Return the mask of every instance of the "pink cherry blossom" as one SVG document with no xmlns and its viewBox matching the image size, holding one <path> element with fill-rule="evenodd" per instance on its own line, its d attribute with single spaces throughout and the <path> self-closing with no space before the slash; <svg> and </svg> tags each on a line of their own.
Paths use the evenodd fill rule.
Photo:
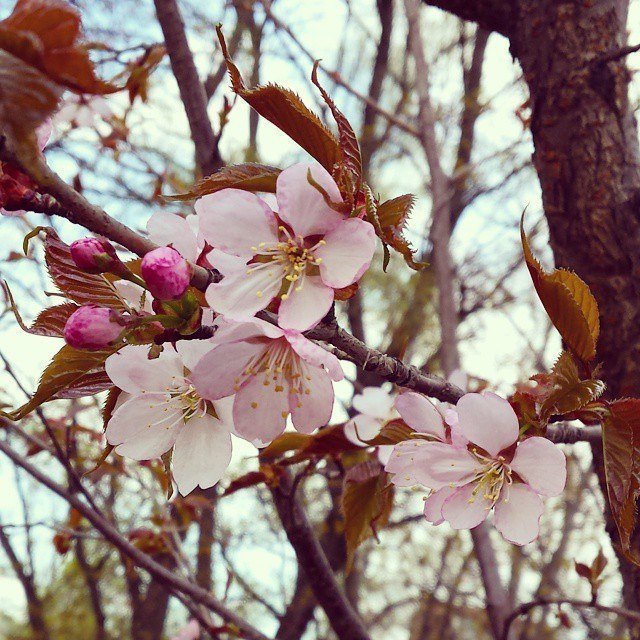
<svg viewBox="0 0 640 640">
<path fill-rule="evenodd" d="M 102 273 L 110 270 L 119 260 L 115 249 L 109 241 L 103 238 L 95 237 L 86 237 L 75 241 L 70 246 L 70 251 L 72 259 L 78 268 L 90 273 Z"/>
<path fill-rule="evenodd" d="M 375 438 L 386 423 L 397 418 L 399 415 L 394 406 L 396 394 L 380 387 L 365 387 L 360 394 L 355 394 L 351 403 L 358 413 L 344 425 L 345 436 L 351 443 L 367 446 L 367 442 Z M 385 465 L 388 460 L 393 449 L 392 445 L 377 446 L 378 459 Z"/>
<path fill-rule="evenodd" d="M 234 394 L 233 417 L 236 433 L 258 446 L 264 446 L 283 432 L 290 414 L 295 429 L 307 434 L 326 424 L 331 417 L 334 395 L 332 380 L 342 380 L 343 374 L 338 358 L 295 331 L 283 330 L 260 320 L 245 323 L 227 323 L 220 328 L 214 340 L 216 346 L 200 360 L 193 371 L 192 378 L 196 389 L 202 397 L 212 400 Z"/>
<path fill-rule="evenodd" d="M 149 252 L 143 257 L 141 264 L 141 274 L 153 296 L 161 300 L 168 300 L 180 298 L 187 289 L 192 275 L 190 266 L 177 250 L 168 247 L 160 247 Z"/>
<path fill-rule="evenodd" d="M 181 629 L 178 632 L 171 640 L 198 640 L 199 637 L 200 639 L 201 629 L 200 625 L 196 619 L 192 619 Z"/>
<path fill-rule="evenodd" d="M 176 349 L 166 346 L 158 358 L 148 359 L 148 346 L 128 346 L 108 358 L 105 364 L 106 372 L 113 383 L 129 396 L 117 407 L 107 425 L 106 436 L 109 443 L 115 446 L 116 453 L 137 460 L 146 460 L 156 458 L 173 448 L 172 472 L 180 493 L 185 496 L 196 487 L 209 488 L 219 481 L 229 464 L 232 451 L 231 433 L 233 429 L 231 399 L 220 399 L 213 403 L 206 402 L 195 390 L 188 373 L 205 350 L 209 350 L 212 346 L 206 341 L 181 341 L 176 344 Z"/>
<path fill-rule="evenodd" d="M 64 337 L 67 344 L 76 349 L 93 350 L 100 350 L 115 342 L 125 327 L 127 322 L 126 318 L 112 309 L 95 305 L 84 305 L 72 313 L 67 320 L 64 329 Z"/>
<path fill-rule="evenodd" d="M 386 470 L 394 475 L 393 482 L 400 485 L 422 484 L 433 490 L 425 502 L 425 517 L 436 525 L 447 520 L 455 529 L 473 528 L 484 521 L 490 511 L 494 509 L 494 523 L 505 539 L 521 546 L 537 538 L 543 507 L 541 496 L 555 496 L 563 491 L 566 480 L 566 459 L 561 449 L 545 438 L 535 436 L 518 443 L 519 429 L 517 416 L 507 401 L 490 392 L 465 394 L 456 405 L 457 426 L 469 445 L 461 446 L 442 440 L 442 429 L 429 417 L 430 428 L 426 430 L 415 405 L 408 412 L 398 408 L 404 420 L 412 427 L 423 425 L 423 432 L 435 436 L 437 440 L 411 440 L 396 445 Z"/>
<path fill-rule="evenodd" d="M 235 320 L 247 320 L 266 307 L 275 298 L 280 298 L 279 323 L 282 328 L 304 331 L 315 325 L 328 311 L 334 299 L 334 291 L 358 281 L 369 266 L 375 249 L 375 233 L 372 224 L 358 218 L 350 218 L 332 209 L 320 193 L 307 179 L 308 171 L 333 202 L 340 203 L 342 199 L 337 186 L 327 171 L 318 164 L 297 164 L 283 171 L 278 177 L 276 191 L 279 220 L 266 202 L 253 194 L 235 189 L 226 189 L 203 197 L 194 204 L 200 219 L 200 229 L 209 244 L 223 252 L 243 259 L 243 266 L 226 275 L 222 282 L 210 285 L 206 295 L 210 306 L 222 315 Z"/>
</svg>

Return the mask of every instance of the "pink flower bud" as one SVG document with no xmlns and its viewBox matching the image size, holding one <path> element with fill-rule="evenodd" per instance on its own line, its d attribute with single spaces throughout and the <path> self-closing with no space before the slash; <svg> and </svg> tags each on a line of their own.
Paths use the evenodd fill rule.
<svg viewBox="0 0 640 640">
<path fill-rule="evenodd" d="M 191 279 L 191 268 L 188 262 L 183 258 L 179 252 L 168 246 L 155 249 L 147 253 L 143 258 L 141 264 L 141 273 L 152 295 L 156 298 L 162 300 L 178 299 L 183 295 L 187 288 Z"/>
<path fill-rule="evenodd" d="M 102 273 L 111 270 L 114 266 L 120 262 L 114 247 L 105 239 L 94 237 L 86 237 L 72 243 L 70 247 L 71 256 L 77 267 L 89 273 Z"/>
<path fill-rule="evenodd" d="M 126 319 L 114 310 L 96 305 L 85 305 L 76 310 L 68 319 L 65 325 L 64 332 L 65 340 L 72 348 L 90 350 L 99 350 L 108 346 L 116 340 L 126 325 Z"/>
</svg>

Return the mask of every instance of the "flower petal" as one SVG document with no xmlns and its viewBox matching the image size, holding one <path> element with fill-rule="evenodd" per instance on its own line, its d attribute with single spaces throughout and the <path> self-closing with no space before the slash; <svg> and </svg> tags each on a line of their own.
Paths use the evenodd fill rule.
<svg viewBox="0 0 640 640">
<path fill-rule="evenodd" d="M 465 449 L 460 449 L 445 443 L 413 439 L 405 441 L 396 445 L 393 453 L 385 468 L 388 472 L 396 474 L 392 481 L 399 486 L 409 486 L 415 484 L 422 484 L 433 489 L 438 489 L 451 484 L 459 485 L 470 481 L 473 477 L 478 464 L 474 457 Z"/>
<path fill-rule="evenodd" d="M 456 489 L 449 487 L 445 487 L 431 493 L 424 503 L 424 515 L 426 519 L 434 525 L 438 525 L 445 521 L 442 515 L 442 508 L 445 500 L 455 493 Z"/>
<path fill-rule="evenodd" d="M 352 404 L 355 410 L 363 414 L 377 418 L 380 420 L 388 420 L 391 416 L 394 410 L 395 396 L 386 390 L 380 387 L 365 387 L 360 393 L 353 396 Z"/>
<path fill-rule="evenodd" d="M 165 212 L 156 212 L 149 219 L 147 223 L 147 231 L 151 240 L 161 246 L 171 246 L 181 254 L 188 261 L 195 262 L 198 256 L 198 245 L 196 236 L 193 232 L 192 228 L 188 221 L 183 217 L 179 215 Z"/>
<path fill-rule="evenodd" d="M 232 445 L 230 431 L 224 423 L 209 415 L 195 417 L 188 421 L 177 437 L 172 458 L 172 465 L 173 475 L 181 494 L 185 496 L 198 486 L 204 489 L 214 486 L 221 478 L 230 463 L 232 451 Z"/>
<path fill-rule="evenodd" d="M 210 284 L 206 291 L 206 300 L 214 311 L 234 320 L 242 321 L 250 319 L 259 311 L 267 307 L 270 302 L 279 292 L 284 274 L 283 269 L 274 262 L 273 265 L 259 270 L 252 270 L 247 273 L 248 269 L 238 270 L 224 277 L 221 282 Z"/>
<path fill-rule="evenodd" d="M 526 485 L 521 483 L 517 483 L 504 488 L 496 505 L 494 523 L 496 527 L 507 541 L 517 545 L 524 545 L 536 539 L 539 533 L 539 522 L 544 509 L 541 497 Z"/>
<path fill-rule="evenodd" d="M 456 408 L 458 415 L 460 431 L 465 438 L 486 450 L 491 456 L 495 456 L 501 451 L 516 442 L 519 431 L 517 416 L 508 402 L 495 394 L 486 392 L 482 394 L 474 393 L 465 394 L 458 402 Z"/>
<path fill-rule="evenodd" d="M 406 392 L 399 395 L 395 402 L 396 408 L 407 425 L 417 432 L 432 435 L 442 441 L 445 441 L 445 429 L 442 416 L 431 402 L 427 398 L 416 392 Z"/>
<path fill-rule="evenodd" d="M 380 419 L 364 414 L 358 414 L 346 423 L 343 430 L 346 438 L 351 442 L 359 445 L 368 446 L 367 441 L 371 440 L 379 434 L 383 423 Z"/>
<path fill-rule="evenodd" d="M 289 396 L 289 403 L 293 425 L 301 433 L 311 433 L 316 429 L 327 424 L 331 417 L 334 399 L 333 385 L 327 372 L 317 367 L 303 366 L 302 371 L 306 379 L 306 391 L 302 394 L 296 394 L 291 390 Z"/>
<path fill-rule="evenodd" d="M 333 354 L 307 338 L 300 332 L 287 329 L 284 333 L 286 339 L 297 354 L 310 365 L 318 367 L 324 366 L 329 373 L 330 377 L 335 381 L 339 381 L 344 379 L 344 373 L 337 357 Z"/>
<path fill-rule="evenodd" d="M 339 223 L 337 227 L 323 237 L 326 244 L 314 250 L 314 258 L 323 260 L 319 266 L 321 276 L 324 283 L 335 289 L 343 288 L 359 280 L 371 263 L 374 254 L 376 243 L 376 237 L 374 228 L 369 222 L 356 218 L 349 218 Z"/>
<path fill-rule="evenodd" d="M 254 376 L 236 394 L 233 410 L 233 419 L 235 427 L 235 433 L 258 446 L 264 446 L 278 436 L 284 431 L 287 417 L 289 413 L 288 389 L 275 393 L 273 385 L 265 386 L 262 377 Z"/>
<path fill-rule="evenodd" d="M 517 446 L 516 451 L 510 466 L 535 492 L 547 496 L 555 496 L 560 494 L 565 487 L 567 474 L 566 469 L 566 457 L 562 450 L 548 439 L 541 437 L 530 437 L 522 442 Z"/>
<path fill-rule="evenodd" d="M 147 460 L 159 457 L 172 447 L 180 430 L 184 425 L 180 402 L 168 402 L 166 394 L 151 393 L 144 396 L 136 396 L 123 403 L 113 414 L 107 426 L 106 435 L 108 443 L 116 446 L 116 453 L 137 460 Z"/>
<path fill-rule="evenodd" d="M 153 297 L 150 293 L 137 284 L 124 280 L 117 280 L 111 284 L 116 290 L 119 296 L 133 308 L 138 311 L 143 311 L 150 314 L 154 313 L 152 305 Z"/>
<path fill-rule="evenodd" d="M 237 387 L 243 384 L 246 377 L 244 373 L 249 362 L 263 353 L 267 347 L 262 343 L 239 341 L 219 345 L 202 356 L 192 371 L 190 378 L 200 396 L 209 400 L 217 400 L 236 393 Z"/>
<path fill-rule="evenodd" d="M 242 257 L 223 252 L 222 250 L 216 249 L 211 249 L 206 255 L 206 259 L 210 266 L 214 268 L 226 277 L 235 273 L 241 270 L 246 270 L 246 256 Z"/>
<path fill-rule="evenodd" d="M 444 501 L 441 511 L 442 517 L 455 529 L 470 529 L 475 527 L 485 520 L 492 506 L 492 501 L 484 498 L 481 490 L 475 497 L 473 493 L 477 483 L 469 483 L 457 489 L 448 497 Z"/>
<path fill-rule="evenodd" d="M 392 454 L 395 445 L 381 445 L 377 447 L 377 455 L 378 459 L 383 466 L 387 464 Z"/>
<path fill-rule="evenodd" d="M 251 249 L 261 242 L 272 243 L 278 242 L 276 218 L 270 208 L 258 196 L 242 190 L 228 188 L 202 197 L 195 202 L 194 207 L 200 219 L 200 232 L 210 245 L 230 254 L 249 257 L 255 255 L 256 251 Z"/>
<path fill-rule="evenodd" d="M 326 286 L 319 276 L 304 277 L 303 286 L 299 291 L 293 288 L 288 298 L 280 303 L 278 315 L 278 323 L 284 329 L 291 329 L 299 331 L 305 331 L 316 325 L 328 312 L 334 299 L 334 292 L 332 288 Z"/>
<path fill-rule="evenodd" d="M 338 223 L 344 219 L 343 215 L 329 207 L 320 192 L 308 182 L 307 175 L 309 169 L 313 178 L 326 192 L 333 202 L 342 202 L 342 198 L 335 182 L 328 172 L 320 165 L 316 163 L 299 163 L 288 168 L 281 172 L 277 178 L 276 195 L 281 219 L 290 225 L 296 235 L 304 237 L 316 234 L 324 234 L 334 228 Z"/>
<path fill-rule="evenodd" d="M 138 395 L 144 392 L 161 392 L 182 384 L 184 380 L 183 365 L 180 357 L 172 347 L 166 346 L 157 359 L 148 359 L 149 347 L 144 345 L 131 345 L 125 347 L 116 353 L 108 357 L 105 363 L 106 373 L 114 384 L 122 390 L 133 395 Z"/>
<path fill-rule="evenodd" d="M 193 370 L 201 358 L 212 350 L 217 345 L 213 342 L 213 338 L 202 340 L 181 340 L 175 343 L 176 350 L 180 356 L 185 367 L 191 371 Z"/>
</svg>

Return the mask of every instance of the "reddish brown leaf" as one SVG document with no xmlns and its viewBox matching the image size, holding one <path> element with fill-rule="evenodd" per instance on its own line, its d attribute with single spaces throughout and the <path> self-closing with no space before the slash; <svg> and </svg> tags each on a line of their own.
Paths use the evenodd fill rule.
<svg viewBox="0 0 640 640">
<path fill-rule="evenodd" d="M 532 253 L 525 234 L 523 225 L 524 215 L 521 221 L 521 238 L 525 260 L 537 293 L 549 317 L 565 342 L 580 359 L 586 362 L 592 360 L 595 356 L 597 341 L 599 334 L 599 313 L 597 303 L 586 284 L 576 274 L 564 269 L 556 269 L 550 274 L 546 273 Z"/>
<path fill-rule="evenodd" d="M 105 277 L 100 274 L 89 274 L 77 268 L 71 256 L 69 246 L 62 242 L 55 231 L 48 227 L 45 231 L 45 260 L 49 273 L 56 285 L 68 298 L 80 304 L 96 304 L 120 310 L 125 310 L 124 304 L 114 289 Z"/>
<path fill-rule="evenodd" d="M 387 523 L 393 506 L 393 487 L 388 480 L 388 476 L 377 461 L 370 460 L 359 464 L 349 470 L 346 477 L 342 497 L 342 509 L 345 520 L 345 537 L 347 556 L 346 572 L 349 572 L 353 564 L 355 552 L 361 543 L 373 536 L 377 537 L 377 531 Z"/>
<path fill-rule="evenodd" d="M 239 71 L 229 55 L 221 29 L 218 25 L 217 32 L 230 76 L 233 91 L 243 99 L 264 118 L 271 122 L 304 149 L 331 173 L 334 167 L 341 159 L 340 147 L 337 139 L 313 112 L 309 110 L 295 93 L 277 85 L 271 84 L 250 89 L 246 87 Z"/>
<path fill-rule="evenodd" d="M 618 529 L 622 550 L 634 563 L 640 565 L 640 558 L 631 548 L 630 542 L 636 523 L 636 501 L 640 493 L 640 399 L 631 398 L 615 401 L 609 405 L 610 412 L 603 422 L 603 438 L 606 481 L 610 508 Z"/>
<path fill-rule="evenodd" d="M 400 419 L 395 419 L 385 424 L 381 429 L 379 434 L 374 438 L 366 443 L 371 446 L 393 445 L 406 440 L 415 438 L 416 437 L 413 430 Z"/>
<path fill-rule="evenodd" d="M 32 326 L 28 329 L 29 333 L 42 336 L 57 337 L 62 337 L 66 321 L 73 312 L 78 309 L 78 305 L 71 303 L 65 303 L 65 304 L 53 306 L 43 310 L 37 317 Z"/>
<path fill-rule="evenodd" d="M 224 167 L 215 173 L 197 182 L 190 191 L 183 194 L 178 194 L 166 197 L 170 200 L 190 200 L 228 188 L 234 188 L 254 192 L 266 192 L 275 193 L 277 177 L 281 173 L 280 169 L 266 165 L 248 163 Z"/>
</svg>

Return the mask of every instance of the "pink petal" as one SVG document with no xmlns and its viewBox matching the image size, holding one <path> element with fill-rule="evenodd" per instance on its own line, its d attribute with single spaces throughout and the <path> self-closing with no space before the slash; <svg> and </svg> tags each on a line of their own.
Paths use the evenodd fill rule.
<svg viewBox="0 0 640 640">
<path fill-rule="evenodd" d="M 395 403 L 396 408 L 407 425 L 417 432 L 432 435 L 442 441 L 445 441 L 445 429 L 441 415 L 433 404 L 426 398 L 420 394 L 415 392 L 406 392 L 399 395 Z"/>
<path fill-rule="evenodd" d="M 132 282 L 124 280 L 117 280 L 111 284 L 116 290 L 119 296 L 133 308 L 138 311 L 144 311 L 150 314 L 154 314 L 152 306 L 153 298 L 151 294 L 140 286 Z"/>
<path fill-rule="evenodd" d="M 368 415 L 358 414 L 344 425 L 344 433 L 346 438 L 351 442 L 355 444 L 367 446 L 367 441 L 371 440 L 379 434 L 383 423 L 380 419 Z"/>
<path fill-rule="evenodd" d="M 472 393 L 464 395 L 457 403 L 460 433 L 469 441 L 483 448 L 492 456 L 496 456 L 499 452 L 515 443 L 518 437 L 519 429 L 517 416 L 508 402 L 495 394 L 486 392 L 482 394 Z"/>
<path fill-rule="evenodd" d="M 475 527 L 485 520 L 492 506 L 492 501 L 484 499 L 482 490 L 480 490 L 476 496 L 472 495 L 478 483 L 469 483 L 457 489 L 448 497 L 444 501 L 441 511 L 442 517 L 455 529 L 470 529 Z"/>
<path fill-rule="evenodd" d="M 289 397 L 289 403 L 293 425 L 299 432 L 310 433 L 318 428 L 326 425 L 331 417 L 334 399 L 334 392 L 332 383 L 328 373 L 321 368 L 307 366 L 302 368 L 303 374 L 307 379 L 305 383 L 305 393 L 297 394 L 291 389 Z"/>
<path fill-rule="evenodd" d="M 240 341 L 220 345 L 208 352 L 200 359 L 190 375 L 190 379 L 201 397 L 210 400 L 216 400 L 234 394 L 247 378 L 245 371 L 250 361 L 261 355 L 266 350 L 266 345 L 262 343 Z"/>
<path fill-rule="evenodd" d="M 310 365 L 317 367 L 324 366 L 334 381 L 339 381 L 344 379 L 344 373 L 337 357 L 319 345 L 311 341 L 298 331 L 286 330 L 284 333 L 286 339 L 297 354 L 299 356 Z"/>
<path fill-rule="evenodd" d="M 235 273 L 241 270 L 246 270 L 246 256 L 242 257 L 223 252 L 222 250 L 216 249 L 211 249 L 206 255 L 206 259 L 210 266 L 226 277 Z"/>
<path fill-rule="evenodd" d="M 381 445 L 376 448 L 377 458 L 383 466 L 387 464 L 392 454 L 394 447 L 393 445 Z"/>
<path fill-rule="evenodd" d="M 278 436 L 284 431 L 289 410 L 288 389 L 278 392 L 274 391 L 273 385 L 264 386 L 262 376 L 254 376 L 236 395 L 233 410 L 233 420 L 235 427 L 235 433 L 241 437 L 260 446 L 267 444 Z"/>
<path fill-rule="evenodd" d="M 113 414 L 107 426 L 106 435 L 108 443 L 116 446 L 116 453 L 137 460 L 147 460 L 159 457 L 172 447 L 180 430 L 184 426 L 180 402 L 167 402 L 166 394 L 150 393 L 143 396 L 136 396 L 123 403 Z"/>
<path fill-rule="evenodd" d="M 180 356 L 185 367 L 191 371 L 193 370 L 201 358 L 212 350 L 216 346 L 210 338 L 205 340 L 181 340 L 175 343 L 176 350 Z"/>
<path fill-rule="evenodd" d="M 566 458 L 562 450 L 548 439 L 540 437 L 530 437 L 518 445 L 510 466 L 535 492 L 547 496 L 557 496 L 564 490 L 567 475 L 566 468 Z"/>
<path fill-rule="evenodd" d="M 541 498 L 525 484 L 517 483 L 503 489 L 500 498 L 496 504 L 494 523 L 496 527 L 507 541 L 517 545 L 524 545 L 536 539 L 539 533 L 539 521 L 544 509 Z"/>
<path fill-rule="evenodd" d="M 352 404 L 355 410 L 363 414 L 382 420 L 388 420 L 394 411 L 394 405 L 395 399 L 394 395 L 382 388 L 378 387 L 365 387 L 360 393 L 353 396 Z"/>
<path fill-rule="evenodd" d="M 174 447 L 172 459 L 172 471 L 180 493 L 185 496 L 198 486 L 204 489 L 214 486 L 221 478 L 226 470 L 231 460 L 232 448 L 231 436 L 228 427 L 220 421 L 209 415 L 195 417 L 188 421 L 177 437 Z"/>
<path fill-rule="evenodd" d="M 148 359 L 149 346 L 138 345 L 125 347 L 118 352 L 108 357 L 105 363 L 106 373 L 114 384 L 122 390 L 137 396 L 144 392 L 160 392 L 182 384 L 184 379 L 182 362 L 180 357 L 171 346 L 166 346 L 158 358 Z"/>
<path fill-rule="evenodd" d="M 237 189 L 224 189 L 215 193 L 204 196 L 195 202 L 194 207 L 200 219 L 200 232 L 210 245 L 227 253 L 249 258 L 257 252 L 250 247 L 257 246 L 260 242 L 273 243 L 278 242 L 276 218 L 270 208 L 256 195 Z"/>
<path fill-rule="evenodd" d="M 273 266 L 247 273 L 248 268 L 234 272 L 230 275 L 225 276 L 221 282 L 210 284 L 206 291 L 206 299 L 213 310 L 231 319 L 240 321 L 249 319 L 259 311 L 267 307 L 271 300 L 276 296 L 280 289 L 283 276 L 283 269 L 274 263 Z"/>
<path fill-rule="evenodd" d="M 335 289 L 343 288 L 359 280 L 370 265 L 375 250 L 376 240 L 375 230 L 369 222 L 356 218 L 350 218 L 343 221 L 323 238 L 326 244 L 314 250 L 314 258 L 323 260 L 319 266 L 321 276 L 324 283 Z"/>
<path fill-rule="evenodd" d="M 299 331 L 306 331 L 314 326 L 328 313 L 334 298 L 334 292 L 332 288 L 326 286 L 318 275 L 310 277 L 305 277 L 302 288 L 298 291 L 293 287 L 289 297 L 281 302 L 278 315 L 278 323 L 284 329 L 293 329 Z"/>
<path fill-rule="evenodd" d="M 445 500 L 455 493 L 456 489 L 449 487 L 445 487 L 431 493 L 424 503 L 424 515 L 426 519 L 434 525 L 438 525 L 445 521 L 442 515 L 442 508 Z"/>
<path fill-rule="evenodd" d="M 197 259 L 199 251 L 198 250 L 197 239 L 188 221 L 180 215 L 163 212 L 157 212 L 150 217 L 147 223 L 147 231 L 151 240 L 155 243 L 161 246 L 171 246 L 176 250 L 187 260 L 193 262 Z"/>
<path fill-rule="evenodd" d="M 333 179 L 323 167 L 316 163 L 311 164 L 299 163 L 288 168 L 281 172 L 277 180 L 276 193 L 280 217 L 292 227 L 294 234 L 304 237 L 316 234 L 325 234 L 336 226 L 343 219 L 343 215 L 329 207 L 325 202 L 321 193 L 308 182 L 307 174 L 310 169 L 314 180 L 325 190 L 333 202 L 343 202 L 339 190 Z"/>
<path fill-rule="evenodd" d="M 478 464 L 474 457 L 465 449 L 459 449 L 449 444 L 439 442 L 420 440 L 410 440 L 399 443 L 395 447 L 394 452 L 385 468 L 389 472 L 397 475 L 393 479 L 394 484 L 405 486 L 415 484 L 422 484 L 433 489 L 438 489 L 451 484 L 459 485 L 470 481 L 473 477 Z"/>
</svg>

